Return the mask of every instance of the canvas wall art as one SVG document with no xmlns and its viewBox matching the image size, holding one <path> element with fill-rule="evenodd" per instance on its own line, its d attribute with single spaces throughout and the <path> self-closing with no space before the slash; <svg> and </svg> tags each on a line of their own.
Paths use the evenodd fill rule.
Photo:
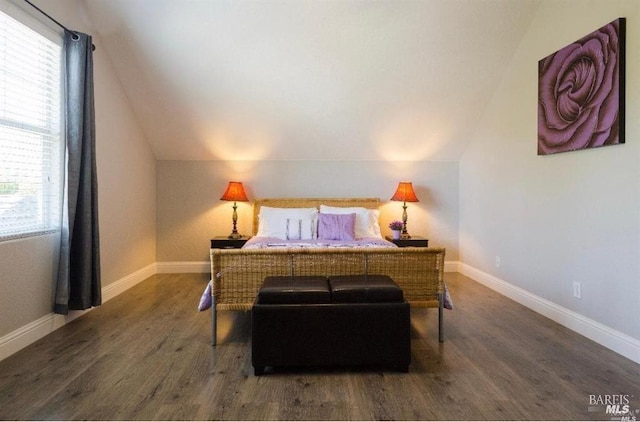
<svg viewBox="0 0 640 422">
<path fill-rule="evenodd" d="M 538 66 L 538 155 L 544 155 L 624 143 L 625 115 L 625 18 L 618 18 L 612 22 L 539 61 Z"/>
</svg>

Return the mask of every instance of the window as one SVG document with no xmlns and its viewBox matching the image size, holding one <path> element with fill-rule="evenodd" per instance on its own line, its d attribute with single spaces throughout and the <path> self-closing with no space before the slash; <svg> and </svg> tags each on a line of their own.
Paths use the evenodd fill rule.
<svg viewBox="0 0 640 422">
<path fill-rule="evenodd" d="M 39 234 L 59 228 L 60 216 L 61 180 L 61 46 L 1 12 L 0 13 L 0 240 Z"/>
</svg>

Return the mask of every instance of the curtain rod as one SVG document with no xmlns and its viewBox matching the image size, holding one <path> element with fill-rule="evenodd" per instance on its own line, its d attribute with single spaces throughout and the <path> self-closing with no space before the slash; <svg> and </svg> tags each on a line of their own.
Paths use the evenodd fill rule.
<svg viewBox="0 0 640 422">
<path fill-rule="evenodd" d="M 30 1 L 28 0 L 24 0 L 24 1 L 39 12 L 65 31 L 69 32 L 73 34 L 77 37 L 77 36 L 74 31 L 73 31 L 69 29 L 63 25 L 58 21 L 48 14 L 41 9 Z M 96 48 L 94 44 L 92 44 L 92 49 L 94 52 Z"/>
</svg>

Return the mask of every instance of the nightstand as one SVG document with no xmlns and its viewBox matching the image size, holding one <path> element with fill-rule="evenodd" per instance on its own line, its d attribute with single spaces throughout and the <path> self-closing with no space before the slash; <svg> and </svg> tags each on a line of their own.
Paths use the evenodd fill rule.
<svg viewBox="0 0 640 422">
<path fill-rule="evenodd" d="M 211 239 L 211 249 L 237 249 L 242 248 L 245 243 L 250 239 L 250 237 L 244 236 L 239 239 L 230 239 L 226 236 L 219 236 Z"/>
<path fill-rule="evenodd" d="M 428 239 L 418 236 L 413 236 L 408 239 L 393 239 L 389 236 L 385 236 L 385 239 L 395 244 L 399 247 L 428 247 Z"/>
</svg>

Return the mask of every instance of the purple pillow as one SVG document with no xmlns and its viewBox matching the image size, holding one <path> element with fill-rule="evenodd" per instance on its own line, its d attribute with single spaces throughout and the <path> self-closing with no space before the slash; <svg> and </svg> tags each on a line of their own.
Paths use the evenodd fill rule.
<svg viewBox="0 0 640 422">
<path fill-rule="evenodd" d="M 318 223 L 318 239 L 323 240 L 346 240 L 351 241 L 355 240 L 355 226 L 356 214 L 326 214 L 320 213 Z"/>
</svg>

